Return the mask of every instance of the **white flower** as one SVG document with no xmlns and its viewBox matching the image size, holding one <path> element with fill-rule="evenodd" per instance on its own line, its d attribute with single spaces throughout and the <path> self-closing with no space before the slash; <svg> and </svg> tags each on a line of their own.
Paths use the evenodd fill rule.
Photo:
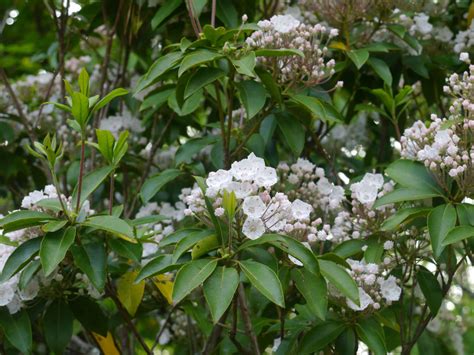
<svg viewBox="0 0 474 355">
<path fill-rule="evenodd" d="M 220 169 L 221 170 L 219 170 L 215 172 L 210 172 L 208 177 L 206 181 L 207 186 L 211 189 L 219 190 L 226 187 L 232 180 L 232 176 L 229 171 Z"/>
<path fill-rule="evenodd" d="M 459 58 L 462 61 L 466 63 L 470 63 L 469 54 L 466 52 L 461 52 Z"/>
<path fill-rule="evenodd" d="M 384 182 L 383 175 L 379 174 L 366 173 L 364 176 L 364 178 L 362 180 L 363 183 L 371 184 L 377 187 L 377 188 L 381 188 L 383 186 Z"/>
<path fill-rule="evenodd" d="M 218 208 L 216 208 L 214 212 L 215 216 L 219 217 L 223 216 L 225 212 L 224 208 L 220 207 Z"/>
<path fill-rule="evenodd" d="M 226 188 L 226 190 L 230 192 L 234 192 L 237 199 L 242 199 L 248 196 L 253 192 L 254 192 L 254 187 L 251 183 L 247 182 L 240 182 L 232 181 Z"/>
<path fill-rule="evenodd" d="M 300 25 L 300 22 L 291 15 L 275 15 L 271 17 L 270 21 L 276 31 L 282 33 L 287 33 L 296 28 Z"/>
<path fill-rule="evenodd" d="M 365 310 L 368 306 L 374 303 L 373 299 L 367 294 L 363 288 L 360 287 L 358 288 L 359 292 L 359 298 L 360 304 L 359 306 L 349 299 L 347 299 L 347 305 L 352 309 L 356 311 L 361 311 Z"/>
<path fill-rule="evenodd" d="M 259 187 L 263 187 L 268 188 L 274 185 L 278 182 L 278 179 L 277 174 L 275 169 L 271 167 L 264 167 L 255 178 L 255 182 Z"/>
<path fill-rule="evenodd" d="M 313 209 L 312 206 L 298 199 L 294 201 L 293 202 L 291 206 L 291 211 L 294 218 L 298 220 L 308 220 Z"/>
<path fill-rule="evenodd" d="M 248 196 L 250 197 L 246 197 L 243 203 L 243 212 L 248 216 L 252 218 L 258 218 L 262 216 L 266 209 L 266 207 L 262 200 L 259 196 Z"/>
<path fill-rule="evenodd" d="M 382 174 L 375 174 L 367 173 L 361 181 L 357 183 L 352 184 L 350 188 L 354 195 L 357 200 L 363 204 L 372 204 L 377 199 L 378 190 L 382 187 L 384 182 Z"/>
<path fill-rule="evenodd" d="M 230 172 L 236 180 L 245 181 L 252 181 L 256 178 L 259 173 L 265 169 L 265 163 L 263 159 L 256 157 L 252 152 L 247 158 L 242 160 L 238 162 L 234 162 L 231 167 Z"/>
<path fill-rule="evenodd" d="M 381 291 L 381 295 L 388 301 L 398 301 L 400 297 L 401 292 L 401 288 L 397 285 L 395 276 L 390 275 L 387 279 L 380 281 L 379 282 L 380 287 Z"/>
<path fill-rule="evenodd" d="M 391 240 L 387 241 L 386 241 L 383 246 L 385 250 L 390 250 L 392 249 L 394 245 L 393 241 L 389 241 Z"/>
<path fill-rule="evenodd" d="M 250 239 L 256 239 L 263 235 L 265 231 L 265 225 L 261 219 L 248 217 L 244 223 L 242 230 L 243 234 Z"/>
</svg>

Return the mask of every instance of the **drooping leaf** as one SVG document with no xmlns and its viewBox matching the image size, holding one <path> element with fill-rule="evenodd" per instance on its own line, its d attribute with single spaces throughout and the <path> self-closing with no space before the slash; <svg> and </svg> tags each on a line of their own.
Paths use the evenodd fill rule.
<svg viewBox="0 0 474 355">
<path fill-rule="evenodd" d="M 464 225 L 462 226 L 458 226 L 450 230 L 447 234 L 442 243 L 443 246 L 446 246 L 464 240 L 468 238 L 474 237 L 474 226 Z"/>
<path fill-rule="evenodd" d="M 359 69 L 366 63 L 369 58 L 369 51 L 368 51 L 364 49 L 358 49 L 356 50 L 352 50 L 347 52 L 348 57 L 350 58 L 357 68 L 358 69 Z"/>
<path fill-rule="evenodd" d="M 202 64 L 210 62 L 222 57 L 222 55 L 216 52 L 204 49 L 199 49 L 185 56 L 182 61 L 180 67 L 178 71 L 178 76 L 181 76 L 185 72 L 191 68 Z"/>
<path fill-rule="evenodd" d="M 82 224 L 85 226 L 91 227 L 109 232 L 113 234 L 130 242 L 137 242 L 134 238 L 133 228 L 124 220 L 114 216 L 110 215 L 98 215 L 87 218 Z"/>
<path fill-rule="evenodd" d="M 132 260 L 136 262 L 140 262 L 143 250 L 143 246 L 138 243 L 132 243 L 123 239 L 115 238 L 111 238 L 107 240 L 107 241 L 112 250 L 119 255 L 125 258 Z"/>
<path fill-rule="evenodd" d="M 412 207 L 399 210 L 393 215 L 386 219 L 383 223 L 381 227 L 381 231 L 389 231 L 396 230 L 401 224 L 419 217 L 427 215 L 430 210 L 429 208 L 417 207 Z"/>
<path fill-rule="evenodd" d="M 201 89 L 217 80 L 225 75 L 224 71 L 218 68 L 210 68 L 206 67 L 204 68 L 200 68 L 191 76 L 187 82 L 184 92 L 184 99 L 188 98 L 196 92 Z"/>
<path fill-rule="evenodd" d="M 253 286 L 268 299 L 280 307 L 285 307 L 285 301 L 281 283 L 274 271 L 265 265 L 251 260 L 243 260 L 239 262 L 239 264 L 242 270 Z"/>
<path fill-rule="evenodd" d="M 3 232 L 8 232 L 26 228 L 36 226 L 48 221 L 57 219 L 46 213 L 37 211 L 24 210 L 20 210 L 11 213 L 0 219 L 0 227 L 5 231 Z"/>
<path fill-rule="evenodd" d="M 330 343 L 336 339 L 343 331 L 345 328 L 345 324 L 333 321 L 329 321 L 324 323 L 317 325 L 305 334 L 301 340 L 300 347 L 298 350 L 298 354 L 306 354 L 315 353 L 325 347 Z"/>
<path fill-rule="evenodd" d="M 113 166 L 105 166 L 98 169 L 84 176 L 82 184 L 81 194 L 80 199 L 80 207 L 88 198 L 103 182 L 110 174 L 113 170 Z M 75 186 L 72 196 L 72 206 L 76 206 L 77 201 L 78 197 L 78 185 Z"/>
<path fill-rule="evenodd" d="M 160 274 L 167 272 L 171 270 L 179 267 L 179 264 L 173 264 L 172 259 L 172 254 L 163 254 L 165 255 L 160 255 L 155 258 L 151 260 L 141 269 L 136 278 L 135 282 L 139 282 L 147 278 Z"/>
<path fill-rule="evenodd" d="M 383 330 L 380 324 L 372 318 L 362 320 L 358 323 L 356 329 L 357 333 L 363 342 L 373 351 L 375 355 L 386 355 L 387 351 L 385 343 L 385 338 Z"/>
<path fill-rule="evenodd" d="M 49 305 L 43 318 L 44 337 L 48 346 L 54 353 L 58 355 L 62 354 L 69 343 L 73 333 L 73 323 L 74 317 L 68 305 L 63 300 L 57 299 Z"/>
<path fill-rule="evenodd" d="M 295 156 L 300 156 L 305 144 L 305 129 L 293 116 L 286 114 L 281 113 L 277 115 L 277 123 L 286 143 Z"/>
<path fill-rule="evenodd" d="M 420 266 L 416 275 L 417 280 L 421 290 L 431 311 L 434 317 L 438 312 L 443 300 L 443 295 L 441 287 L 438 282 L 436 278 L 430 271 L 425 268 Z"/>
<path fill-rule="evenodd" d="M 108 319 L 102 309 L 96 301 L 89 297 L 83 296 L 78 296 L 80 297 L 75 297 L 69 301 L 69 305 L 71 310 L 75 317 L 82 325 L 86 330 L 106 336 L 108 331 Z"/>
<path fill-rule="evenodd" d="M 167 72 L 167 71 L 171 69 L 180 61 L 182 57 L 182 53 L 179 51 L 175 52 L 171 52 L 160 57 L 155 61 L 144 76 L 140 78 L 135 88 L 134 93 L 135 96 L 142 91 L 147 88 L 160 78 L 160 76 Z"/>
<path fill-rule="evenodd" d="M 370 58 L 369 60 L 368 58 L 368 63 L 379 77 L 388 85 L 391 86 L 393 80 L 392 75 L 388 66 L 385 61 L 375 58 Z"/>
<path fill-rule="evenodd" d="M 239 283 L 239 276 L 237 271 L 232 267 L 217 267 L 213 273 L 205 282 L 203 288 L 205 297 L 210 310 L 214 324 L 217 323 L 231 303 Z"/>
<path fill-rule="evenodd" d="M 100 291 L 104 289 L 106 277 L 106 252 L 103 243 L 96 242 L 80 245 L 72 245 L 71 250 L 75 263 L 87 276 L 94 286 Z"/>
<path fill-rule="evenodd" d="M 32 347 L 32 335 L 31 322 L 27 312 L 23 309 L 14 314 L 11 315 L 7 307 L 0 307 L 0 328 L 8 341 L 17 349 L 22 353 L 26 354 L 31 353 Z"/>
<path fill-rule="evenodd" d="M 158 27 L 181 5 L 182 1 L 183 0 L 170 0 L 165 2 L 161 5 L 151 21 L 151 26 L 154 31 L 157 27 Z"/>
</svg>

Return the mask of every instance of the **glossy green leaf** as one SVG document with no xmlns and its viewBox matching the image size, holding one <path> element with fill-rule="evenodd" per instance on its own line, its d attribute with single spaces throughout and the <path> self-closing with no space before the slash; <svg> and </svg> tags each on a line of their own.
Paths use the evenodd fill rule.
<svg viewBox="0 0 474 355">
<path fill-rule="evenodd" d="M 69 343 L 73 333 L 73 323 L 74 317 L 68 305 L 62 300 L 58 299 L 49 305 L 43 318 L 43 327 L 45 340 L 50 350 L 57 355 L 63 354 L 64 351 Z"/>
<path fill-rule="evenodd" d="M 432 249 L 435 257 L 438 258 L 441 254 L 444 248 L 443 243 L 449 231 L 455 226 L 457 217 L 456 211 L 454 207 L 450 204 L 441 205 L 432 210 L 428 216 L 428 227 L 431 243 Z"/>
<path fill-rule="evenodd" d="M 173 289 L 173 302 L 176 304 L 185 298 L 190 293 L 204 282 L 214 271 L 217 265 L 217 259 L 201 259 L 199 260 L 191 261 L 182 267 L 177 273 Z"/>
<path fill-rule="evenodd" d="M 204 294 L 211 313 L 214 324 L 218 322 L 231 303 L 235 293 L 239 284 L 239 276 L 237 271 L 234 268 L 222 266 L 224 267 L 217 267 L 209 278 L 205 282 L 203 286 Z"/>
<path fill-rule="evenodd" d="M 381 228 L 382 231 L 392 231 L 397 229 L 400 225 L 419 217 L 427 215 L 431 208 L 415 207 L 410 207 L 412 208 L 407 208 L 399 210 L 394 214 L 385 220 L 382 225 Z"/>
<path fill-rule="evenodd" d="M 370 58 L 369 60 L 368 58 L 368 63 L 379 77 L 388 85 L 391 86 L 393 81 L 393 78 L 389 68 L 385 61 L 375 58 Z"/>
<path fill-rule="evenodd" d="M 222 57 L 222 55 L 216 52 L 204 49 L 199 49 L 185 56 L 182 61 L 178 71 L 178 76 L 181 76 L 185 72 L 191 68 L 205 63 L 211 62 L 217 59 Z"/>
<path fill-rule="evenodd" d="M 172 258 L 172 254 L 163 254 L 165 255 L 160 255 L 155 258 L 151 260 L 141 269 L 136 278 L 135 282 L 139 282 L 147 278 L 167 272 L 171 270 L 179 267 L 179 264 L 173 264 Z"/>
<path fill-rule="evenodd" d="M 302 337 L 298 354 L 310 354 L 315 353 L 325 347 L 333 341 L 342 333 L 345 328 L 345 325 L 341 323 L 333 321 L 329 321 L 315 326 Z"/>
<path fill-rule="evenodd" d="M 195 154 L 197 154 L 203 150 L 206 147 L 216 142 L 218 138 L 214 136 L 206 136 L 202 138 L 197 138 L 191 139 L 181 146 L 178 149 L 175 156 L 175 164 L 178 165 L 182 163 L 190 164 Z"/>
<path fill-rule="evenodd" d="M 253 286 L 268 299 L 280 307 L 285 307 L 285 301 L 281 283 L 274 271 L 264 264 L 249 260 L 243 260 L 239 262 L 239 264 L 242 270 Z"/>
<path fill-rule="evenodd" d="M 386 355 L 387 351 L 385 343 L 385 338 L 384 334 L 383 329 L 379 323 L 373 318 L 361 320 L 357 325 L 356 330 L 360 338 L 369 348 L 376 355 Z"/>
<path fill-rule="evenodd" d="M 0 283 L 4 282 L 8 280 L 25 266 L 38 252 L 40 248 L 41 241 L 42 237 L 38 237 L 33 239 L 28 240 L 17 247 L 13 252 L 8 258 L 3 267 L 2 272 L 0 276 Z"/>
<path fill-rule="evenodd" d="M 266 101 L 266 92 L 262 84 L 252 80 L 246 80 L 248 81 L 243 81 L 238 84 L 238 87 L 241 101 L 245 109 L 247 114 L 247 118 L 250 119 L 257 115 L 264 106 Z"/>
<path fill-rule="evenodd" d="M 82 184 L 82 187 L 80 199 L 80 207 L 88 198 L 104 181 L 110 174 L 114 168 L 111 166 L 105 166 L 96 170 L 95 170 L 84 176 Z M 78 185 L 75 186 L 72 196 L 72 205 L 76 206 L 78 195 Z"/>
<path fill-rule="evenodd" d="M 254 52 L 251 52 L 243 56 L 238 59 L 231 59 L 232 63 L 239 74 L 245 75 L 251 77 L 255 77 L 255 71 L 254 71 L 256 64 L 256 57 Z"/>
<path fill-rule="evenodd" d="M 338 111 L 328 103 L 319 99 L 315 97 L 304 95 L 291 95 L 291 100 L 296 103 L 309 112 L 310 112 L 315 119 L 320 119 L 325 122 L 331 123 L 342 122 L 343 119 Z"/>
<path fill-rule="evenodd" d="M 161 4 L 151 21 L 151 26 L 153 30 L 154 30 L 162 24 L 165 20 L 167 18 L 180 6 L 183 1 L 184 0 L 168 0 Z"/>
<path fill-rule="evenodd" d="M 328 303 L 327 287 L 326 282 L 321 275 L 318 276 L 303 268 L 296 268 L 291 271 L 292 278 L 295 282 L 297 288 L 304 297 L 311 312 L 322 320 L 325 320 L 327 311 Z"/>
<path fill-rule="evenodd" d="M 155 175 L 147 179 L 143 185 L 140 191 L 140 195 L 142 199 L 145 203 L 149 201 L 168 183 L 174 180 L 179 176 L 183 174 L 183 172 L 177 169 L 167 169 L 158 174 Z"/>
<path fill-rule="evenodd" d="M 140 262 L 143 250 L 143 246 L 139 243 L 132 243 L 126 240 L 118 238 L 109 238 L 107 241 L 108 244 L 114 252 L 123 257 L 132 260 L 136 262 Z"/>
<path fill-rule="evenodd" d="M 63 228 L 68 222 L 67 220 L 61 220 L 59 221 L 52 221 L 45 224 L 41 227 L 42 231 L 46 233 L 53 232 L 55 232 Z"/>
<path fill-rule="evenodd" d="M 200 89 L 212 83 L 225 75 L 224 71 L 218 68 L 211 68 L 205 67 L 203 68 L 199 68 L 189 79 L 186 85 L 184 92 L 184 99 L 189 97 Z"/>
<path fill-rule="evenodd" d="M 374 208 L 377 208 L 383 205 L 400 202 L 409 201 L 421 200 L 440 196 L 440 193 L 434 191 L 430 189 L 410 188 L 398 188 L 384 195 L 380 198 L 376 200 L 374 204 Z"/>
<path fill-rule="evenodd" d="M 180 61 L 182 57 L 182 53 L 178 51 L 169 53 L 158 58 L 152 65 L 144 76 L 140 78 L 136 86 L 134 91 L 135 95 L 147 88 L 160 78 L 160 76 L 167 72 L 167 71 L 171 69 Z"/>
<path fill-rule="evenodd" d="M 208 229 L 202 231 L 196 232 L 189 234 L 178 242 L 173 253 L 173 263 L 176 263 L 180 257 L 182 255 L 193 247 L 197 243 L 207 237 L 211 235 L 215 235 L 215 232 L 212 230 L 206 230 Z"/>
<path fill-rule="evenodd" d="M 109 102 L 118 97 L 123 96 L 128 94 L 127 90 L 122 88 L 118 88 L 113 90 L 95 104 L 92 110 L 92 112 L 96 112 L 109 103 Z"/>
<path fill-rule="evenodd" d="M 277 115 L 277 123 L 286 143 L 295 156 L 300 156 L 305 144 L 305 135 L 306 133 L 304 127 L 292 116 L 285 114 L 281 113 Z"/>
<path fill-rule="evenodd" d="M 80 297 L 75 297 L 69 301 L 69 305 L 72 312 L 74 316 L 81 324 L 86 330 L 96 333 L 102 336 L 107 336 L 108 328 L 108 319 L 102 309 L 97 302 L 89 297 L 79 296 Z"/>
<path fill-rule="evenodd" d="M 106 252 L 103 243 L 96 242 L 80 245 L 72 245 L 71 250 L 76 266 L 84 272 L 95 287 L 100 291 L 104 289 L 106 278 Z"/>
<path fill-rule="evenodd" d="M 211 234 L 197 242 L 193 247 L 191 252 L 191 256 L 193 260 L 198 258 L 212 250 L 217 249 L 220 245 L 216 235 L 215 234 Z"/>
<path fill-rule="evenodd" d="M 359 304 L 359 291 L 357 286 L 355 282 L 345 269 L 341 266 L 331 261 L 325 260 L 319 260 L 319 264 L 322 275 L 332 284 L 344 295 L 354 302 L 354 303 Z"/>
<path fill-rule="evenodd" d="M 302 51 L 295 49 L 259 49 L 255 51 L 255 55 L 258 57 L 264 56 L 265 57 L 271 57 L 290 56 L 299 56 L 303 58 L 304 58 L 304 54 Z"/>
<path fill-rule="evenodd" d="M 5 232 L 13 231 L 39 225 L 44 222 L 52 220 L 56 220 L 56 218 L 46 213 L 37 211 L 24 210 L 20 210 L 11 213 L 0 219 L 0 228 L 4 229 Z"/>
<path fill-rule="evenodd" d="M 357 68 L 358 69 L 360 69 L 365 63 L 369 58 L 369 51 L 368 51 L 364 49 L 358 49 L 356 50 L 352 50 L 347 52 L 348 57 L 350 58 Z"/>
<path fill-rule="evenodd" d="M 51 233 L 47 233 L 42 239 L 39 253 L 41 262 L 46 277 L 54 271 L 61 261 L 65 258 L 66 254 L 70 247 L 74 242 L 76 234 L 76 227 L 69 227 L 66 229 Z"/>
<path fill-rule="evenodd" d="M 85 222 L 81 223 L 85 226 L 91 227 L 109 232 L 122 238 L 129 241 L 135 241 L 132 227 L 124 220 L 114 216 L 110 215 L 99 215 L 87 218 Z"/>
<path fill-rule="evenodd" d="M 29 354 L 32 350 L 32 335 L 31 322 L 27 312 L 23 309 L 14 314 L 11 315 L 7 307 L 0 307 L 0 327 L 5 337 L 12 345 L 22 353 Z"/>
<path fill-rule="evenodd" d="M 466 225 L 461 225 L 463 226 L 459 226 L 455 227 L 448 232 L 442 243 L 443 247 L 469 238 L 474 237 L 474 226 Z"/>
<path fill-rule="evenodd" d="M 420 266 L 416 275 L 417 280 L 421 290 L 424 296 L 433 316 L 436 316 L 442 303 L 443 299 L 443 295 L 441 287 L 438 282 L 436 277 L 428 270 L 424 267 Z"/>
</svg>

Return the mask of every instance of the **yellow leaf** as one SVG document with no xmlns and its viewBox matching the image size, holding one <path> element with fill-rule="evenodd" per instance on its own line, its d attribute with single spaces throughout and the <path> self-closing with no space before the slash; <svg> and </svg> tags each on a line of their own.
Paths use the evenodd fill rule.
<svg viewBox="0 0 474 355">
<path fill-rule="evenodd" d="M 117 348 L 112 335 L 109 331 L 106 338 L 98 334 L 94 333 L 92 333 L 98 344 L 100 348 L 105 355 L 120 355 L 120 353 Z"/>
<path fill-rule="evenodd" d="M 168 274 L 162 274 L 156 276 L 152 279 L 154 284 L 159 290 L 164 297 L 165 297 L 169 304 L 172 304 L 172 295 L 174 283 L 172 280 L 172 276 Z"/>
<path fill-rule="evenodd" d="M 342 42 L 338 41 L 334 41 L 330 43 L 330 48 L 339 49 L 344 51 L 348 50 L 347 49 L 346 45 Z"/>
<path fill-rule="evenodd" d="M 474 3 L 471 3 L 470 7 L 469 8 L 467 18 L 467 22 L 468 28 L 469 28 L 474 17 Z"/>
<path fill-rule="evenodd" d="M 141 281 L 140 283 L 136 284 L 134 282 L 139 272 L 133 271 L 125 273 L 118 281 L 117 286 L 117 291 L 118 297 L 121 302 L 127 310 L 132 317 L 136 312 L 142 300 L 144 292 L 145 285 L 145 281 Z"/>
</svg>

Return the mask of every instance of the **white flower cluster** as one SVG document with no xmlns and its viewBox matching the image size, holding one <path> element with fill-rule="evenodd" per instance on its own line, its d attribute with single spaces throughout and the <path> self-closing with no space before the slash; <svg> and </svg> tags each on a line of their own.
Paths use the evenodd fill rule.
<svg viewBox="0 0 474 355">
<path fill-rule="evenodd" d="M 254 239 L 258 238 L 268 231 L 285 233 L 297 237 L 302 237 L 309 233 L 317 231 L 310 222 L 310 215 L 313 209 L 311 205 L 301 200 L 297 199 L 291 202 L 287 195 L 281 192 L 271 193 L 271 188 L 278 183 L 277 171 L 273 168 L 266 166 L 264 160 L 251 153 L 248 157 L 240 161 L 234 162 L 229 170 L 219 170 L 215 172 L 211 172 L 206 180 L 207 187 L 206 196 L 212 200 L 216 216 L 220 217 L 224 216 L 225 211 L 222 205 L 224 192 L 234 193 L 239 205 L 238 209 L 240 213 L 238 217 L 243 219 L 242 232 L 247 238 Z M 195 187 L 194 189 L 183 191 L 181 198 L 188 207 L 185 214 L 202 215 L 205 211 L 205 205 L 201 191 Z"/>
<path fill-rule="evenodd" d="M 467 50 L 470 50 L 474 44 L 474 21 L 472 21 L 468 29 L 467 30 L 458 32 L 454 40 L 455 44 L 454 46 L 454 50 L 456 53 L 460 53 Z"/>
<path fill-rule="evenodd" d="M 292 55 L 273 57 L 258 57 L 259 62 L 272 70 L 278 70 L 278 81 L 283 84 L 303 84 L 309 86 L 313 86 L 321 83 L 325 81 L 334 74 L 335 61 L 333 59 L 327 60 L 325 58 L 328 54 L 328 49 L 327 45 L 330 39 L 338 36 L 338 30 L 329 28 L 320 24 L 317 24 L 313 26 L 304 24 L 290 15 L 275 15 L 271 19 L 258 22 L 259 30 L 254 32 L 246 41 L 249 46 L 254 49 L 289 49 L 301 51 L 302 56 L 296 55 Z"/>
<path fill-rule="evenodd" d="M 470 65 L 469 71 L 464 72 L 462 76 L 453 73 L 447 80 L 447 84 L 444 88 L 444 92 L 455 97 L 449 109 L 450 114 L 449 118 L 440 118 L 435 115 L 431 115 L 431 121 L 429 125 L 421 121 L 415 122 L 412 127 L 406 129 L 401 140 L 402 149 L 401 153 L 402 157 L 422 162 L 443 181 L 445 173 L 458 181 L 460 186 L 466 189 L 472 188 L 474 175 L 473 171 L 474 151 L 471 138 L 474 131 L 474 65 Z M 461 59 L 469 61 L 468 56 L 462 52 Z"/>
<path fill-rule="evenodd" d="M 177 202 L 174 206 L 167 202 L 162 202 L 159 204 L 155 202 L 150 202 L 140 208 L 135 217 L 136 219 L 146 217 L 157 215 L 165 217 L 166 218 L 156 223 L 148 224 L 141 226 L 137 231 L 140 235 L 142 232 L 145 239 L 143 246 L 143 251 L 142 258 L 146 258 L 156 253 L 159 248 L 159 242 L 165 237 L 175 231 L 174 224 L 180 221 L 185 217 L 184 213 L 185 205 L 181 202 Z"/>
<path fill-rule="evenodd" d="M 138 118 L 134 117 L 128 109 L 124 108 L 122 113 L 118 113 L 101 120 L 100 123 L 100 129 L 109 130 L 117 139 L 121 131 L 128 130 L 131 134 L 135 133 L 136 134 L 142 133 L 145 129 L 142 125 L 142 122 Z M 146 138 L 142 137 L 142 141 L 138 142 L 138 143 L 142 144 L 146 143 Z M 132 135 L 132 139 L 140 139 Z"/>
<path fill-rule="evenodd" d="M 348 299 L 346 301 L 348 307 L 355 311 L 361 311 L 378 310 L 384 305 L 390 305 L 391 303 L 399 300 L 401 293 L 401 289 L 399 285 L 399 280 L 392 275 L 386 276 L 388 273 L 384 265 L 380 265 L 363 261 L 348 259 L 347 262 L 351 267 L 350 274 L 358 286 L 359 292 L 360 304 L 358 305 Z"/>
</svg>

